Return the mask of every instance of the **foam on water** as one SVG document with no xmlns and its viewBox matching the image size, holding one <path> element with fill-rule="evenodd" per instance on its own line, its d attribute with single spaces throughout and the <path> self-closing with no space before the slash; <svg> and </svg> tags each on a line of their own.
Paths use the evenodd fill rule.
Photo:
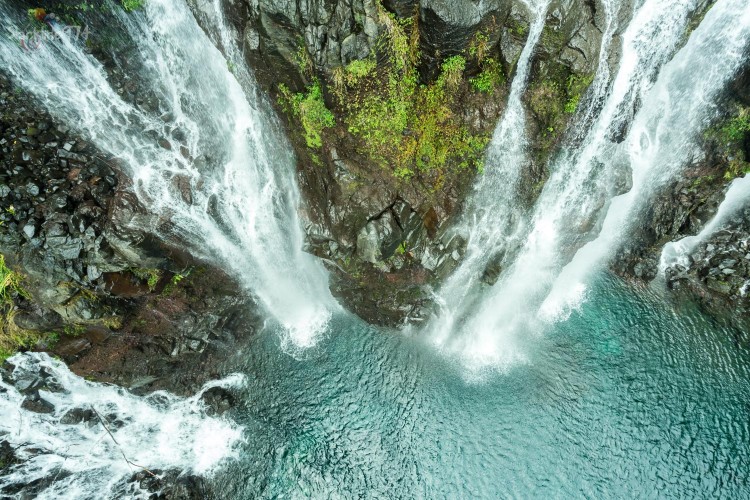
<svg viewBox="0 0 750 500">
<path fill-rule="evenodd" d="M 160 390 L 142 398 L 119 387 L 87 381 L 69 371 L 63 362 L 40 353 L 17 354 L 9 360 L 15 367 L 10 377 L 16 382 L 43 377 L 45 388 L 39 390 L 40 397 L 54 405 L 52 413 L 36 413 L 23 408 L 22 404 L 27 395 L 20 392 L 15 384 L 0 380 L 3 396 L 0 400 L 0 433 L 14 448 L 22 463 L 8 466 L 0 478 L 0 492 L 15 484 L 30 485 L 36 481 L 51 480 L 49 485 L 39 493 L 39 498 L 109 498 L 128 491 L 128 496 L 142 494 L 126 481 L 142 469 L 126 461 L 148 469 L 177 469 L 185 473 L 208 474 L 223 461 L 236 458 L 237 447 L 242 441 L 242 428 L 222 418 L 208 416 L 201 395 L 211 387 L 238 387 L 243 384 L 244 376 L 238 374 L 207 384 L 193 397 L 181 398 Z M 65 424 L 60 422 L 69 410 L 96 411 L 107 424 L 111 437 L 97 416 L 76 424 Z"/>
</svg>

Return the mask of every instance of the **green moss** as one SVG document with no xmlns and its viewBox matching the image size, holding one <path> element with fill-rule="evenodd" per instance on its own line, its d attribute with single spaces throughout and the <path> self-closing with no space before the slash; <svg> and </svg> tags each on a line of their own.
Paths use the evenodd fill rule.
<svg viewBox="0 0 750 500">
<path fill-rule="evenodd" d="M 79 324 L 69 324 L 64 326 L 63 330 L 64 334 L 68 336 L 75 337 L 82 335 L 86 330 L 86 326 Z"/>
<path fill-rule="evenodd" d="M 469 80 L 473 89 L 477 92 L 487 93 L 491 93 L 505 83 L 505 79 L 501 64 L 496 60 L 492 58 L 487 58 L 482 65 L 482 70 L 477 76 Z"/>
<path fill-rule="evenodd" d="M 324 129 L 335 126 L 335 118 L 332 112 L 326 107 L 323 97 L 322 89 L 319 81 L 315 81 L 304 93 L 292 94 L 290 90 L 283 84 L 279 86 L 280 98 L 280 103 L 287 112 L 298 119 L 303 129 L 307 146 L 313 149 L 320 149 L 322 145 L 321 135 Z"/>
<path fill-rule="evenodd" d="M 746 150 L 746 145 L 750 139 L 750 107 L 738 106 L 735 110 L 734 114 L 705 132 L 706 139 L 718 141 L 727 159 L 727 167 L 724 174 L 724 180 L 730 180 L 750 173 L 750 159 Z"/>
<path fill-rule="evenodd" d="M 526 36 L 528 32 L 529 26 L 521 22 L 516 22 L 511 19 L 507 24 L 507 27 L 510 33 L 515 36 L 520 37 Z"/>
<path fill-rule="evenodd" d="M 138 9 L 142 8 L 145 4 L 145 0 L 121 0 L 121 5 L 127 12 L 131 12 Z"/>
<path fill-rule="evenodd" d="M 702 185 L 710 183 L 715 180 L 715 175 L 707 175 L 703 176 L 697 178 L 693 180 L 689 188 L 687 188 L 691 191 L 695 191 L 699 189 Z"/>
<path fill-rule="evenodd" d="M 750 132 L 750 108 L 746 107 L 742 107 L 737 114 L 725 122 L 719 131 L 720 137 L 724 142 L 735 143 L 743 141 L 747 133 Z"/>
<path fill-rule="evenodd" d="M 564 107 L 565 114 L 574 114 L 577 109 L 583 94 L 586 91 L 593 81 L 594 75 L 583 76 L 571 75 L 568 79 L 566 88 L 567 100 Z"/>
<path fill-rule="evenodd" d="M 145 268 L 135 268 L 130 271 L 139 279 L 146 282 L 149 288 L 149 291 L 153 292 L 161 278 L 163 273 L 163 271 L 159 269 Z"/>
<path fill-rule="evenodd" d="M 41 336 L 38 332 L 31 331 L 19 328 L 14 322 L 15 309 L 14 298 L 19 296 L 27 299 L 31 297 L 22 286 L 23 276 L 6 265 L 4 256 L 0 254 L 0 362 L 11 356 L 20 349 L 33 347 L 40 340 Z"/>
<path fill-rule="evenodd" d="M 377 64 L 374 58 L 370 58 L 366 59 L 352 61 L 345 69 L 345 73 L 346 85 L 355 86 L 363 79 L 371 75 L 375 69 Z"/>
</svg>

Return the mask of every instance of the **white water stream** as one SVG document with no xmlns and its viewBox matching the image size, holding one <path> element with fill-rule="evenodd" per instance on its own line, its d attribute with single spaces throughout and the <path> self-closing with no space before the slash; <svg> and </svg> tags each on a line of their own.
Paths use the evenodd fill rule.
<svg viewBox="0 0 750 500">
<path fill-rule="evenodd" d="M 691 253 L 702 243 L 712 236 L 719 230 L 734 216 L 741 210 L 750 205 L 750 175 L 733 180 L 728 190 L 714 217 L 709 221 L 697 235 L 689 236 L 665 245 L 662 251 L 659 266 L 659 272 L 663 273 L 669 267 L 676 266 L 689 267 Z"/>
<path fill-rule="evenodd" d="M 433 334 L 432 341 L 442 349 L 450 342 L 466 315 L 473 311 L 477 297 L 472 292 L 489 260 L 504 248 L 504 239 L 513 239 L 513 233 L 520 230 L 521 223 L 517 200 L 517 192 L 520 175 L 527 164 L 526 112 L 521 101 L 530 75 L 532 56 L 543 30 L 549 1 L 544 0 L 527 5 L 533 16 L 526 43 L 518 59 L 515 78 L 512 83 L 507 106 L 500 122 L 495 130 L 487 153 L 486 168 L 469 200 L 459 231 L 468 235 L 466 250 L 461 264 L 442 286 L 436 299 L 440 307 L 440 315 L 431 322 L 429 329 Z"/>
<path fill-rule="evenodd" d="M 69 124 L 103 151 L 112 155 L 132 179 L 135 192 L 148 211 L 161 217 L 149 219 L 152 226 L 145 228 L 160 237 L 171 236 L 188 245 L 191 253 L 217 263 L 257 297 L 268 312 L 283 326 L 282 342 L 291 350 L 313 346 L 337 306 L 327 287 L 327 273 L 321 263 L 303 251 L 303 232 L 296 212 L 300 203 L 291 148 L 277 126 L 267 105 L 257 93 L 254 82 L 241 57 L 216 2 L 204 4 L 202 12 L 219 38 L 226 57 L 212 44 L 183 1 L 149 0 L 143 9 L 129 14 L 112 4 L 113 25 L 122 24 L 130 49 L 125 56 L 130 69 L 137 68 L 147 91 L 155 93 L 159 110 L 147 109 L 124 100 L 99 62 L 66 36 L 46 40 L 37 50 L 24 50 L 17 41 L 19 14 L 2 7 L 2 29 L 13 36 L 0 38 L 0 63 L 13 75 L 18 85 L 34 94 L 60 122 Z"/>
<path fill-rule="evenodd" d="M 478 199 L 486 208 L 480 228 L 473 227 L 466 259 L 441 292 L 443 309 L 433 324 L 433 340 L 446 351 L 455 354 L 474 370 L 502 369 L 524 357 L 523 341 L 531 332 L 541 331 L 540 320 L 555 320 L 567 314 L 585 299 L 587 281 L 593 272 L 601 268 L 618 247 L 655 188 L 677 175 L 690 159 L 694 146 L 694 136 L 702 131 L 713 111 L 713 100 L 741 64 L 749 38 L 750 5 L 738 0 L 720 0 L 709 12 L 683 48 L 675 55 L 687 28 L 688 20 L 700 3 L 696 0 L 647 0 L 639 5 L 622 37 L 621 59 L 614 80 L 606 86 L 600 73 L 608 69 L 600 62 L 600 71 L 589 99 L 606 94 L 604 104 L 581 145 L 563 149 L 550 164 L 551 175 L 538 199 L 522 239 L 521 250 L 512 258 L 495 285 L 476 293 L 475 287 L 482 270 L 505 241 L 519 238 L 507 231 L 508 206 L 513 206 L 512 191 L 502 188 Z M 506 117 L 523 113 L 520 100 L 509 102 Z M 619 185 L 632 174 L 632 186 L 624 195 L 617 195 Z M 524 159 L 519 154 L 500 167 L 507 169 Z M 482 242 L 472 254 L 472 241 Z M 521 76 L 520 88 L 525 87 L 525 77 Z M 605 35 L 602 53 L 607 52 Z M 502 131 L 507 118 L 497 128 Z"/>
</svg>

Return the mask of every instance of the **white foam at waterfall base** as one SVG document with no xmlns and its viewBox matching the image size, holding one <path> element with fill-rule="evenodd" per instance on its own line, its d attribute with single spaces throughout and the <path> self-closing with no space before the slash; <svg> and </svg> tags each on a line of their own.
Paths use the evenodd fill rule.
<svg viewBox="0 0 750 500">
<path fill-rule="evenodd" d="M 667 243 L 662 250 L 659 266 L 659 273 L 663 274 L 667 268 L 674 266 L 690 267 L 690 255 L 699 245 L 717 232 L 734 216 L 745 207 L 750 206 L 750 176 L 746 175 L 745 177 L 735 179 L 731 184 L 715 215 L 697 235 L 685 237 L 677 241 Z"/>
<path fill-rule="evenodd" d="M 477 286 L 482 271 L 499 244 L 518 228 L 513 225 L 519 221 L 511 216 L 517 208 L 517 184 L 527 156 L 526 117 L 521 98 L 529 77 L 531 60 L 542 31 L 549 2 L 541 0 L 537 2 L 529 2 L 528 6 L 534 16 L 527 40 L 518 61 L 516 76 L 513 80 L 506 110 L 494 133 L 488 149 L 485 170 L 468 202 L 468 206 L 461 220 L 459 231 L 468 234 L 467 248 L 461 264 L 441 287 L 436 300 L 441 307 L 439 313 L 428 325 L 431 342 L 441 350 L 448 353 L 462 352 L 475 366 L 477 357 L 482 358 L 485 353 L 491 353 L 494 364 L 509 363 L 522 357 L 519 351 L 510 349 L 510 339 L 505 340 L 506 350 L 502 353 L 484 343 L 492 343 L 492 338 L 468 340 L 464 335 L 456 335 L 456 330 L 462 330 L 477 298 L 472 289 Z"/>
<path fill-rule="evenodd" d="M 48 381 L 59 387 L 55 392 L 39 390 L 41 397 L 55 406 L 52 413 L 37 413 L 23 409 L 21 405 L 26 396 L 4 381 L 0 381 L 4 393 L 0 401 L 0 435 L 16 449 L 16 455 L 23 461 L 19 464 L 6 466 L 0 479 L 0 491 L 9 485 L 18 484 L 28 485 L 39 479 L 53 479 L 47 488 L 40 493 L 39 498 L 107 498 L 128 489 L 127 480 L 142 469 L 128 464 L 123 455 L 132 463 L 150 469 L 177 469 L 187 473 L 207 475 L 222 462 L 237 457 L 237 446 L 242 442 L 242 428 L 222 418 L 207 416 L 205 406 L 200 398 L 205 391 L 213 387 L 239 387 L 245 376 L 235 375 L 207 384 L 193 397 L 183 399 L 160 390 L 144 397 L 136 396 L 119 387 L 87 381 L 70 372 L 64 363 L 41 353 L 17 354 L 9 360 L 15 367 L 12 376 L 16 381 L 43 371 Z M 97 418 L 76 424 L 62 424 L 59 420 L 71 409 L 89 410 L 93 408 L 106 422 L 111 414 L 119 423 L 109 422 L 110 435 Z M 139 496 L 137 487 L 127 495 Z"/>
<path fill-rule="evenodd" d="M 232 41 L 219 9 L 206 9 L 202 14 L 211 15 L 212 31 L 219 33 L 227 58 L 214 46 L 183 1 L 149 0 L 142 10 L 127 14 L 118 6 L 112 5 L 112 29 L 122 30 L 131 45 L 125 58 L 133 68 L 131 77 L 157 98 L 159 110 L 151 110 L 123 99 L 100 63 L 79 45 L 61 33 L 33 51 L 25 51 L 10 37 L 0 38 L 0 60 L 21 87 L 33 94 L 61 123 L 68 124 L 104 152 L 110 154 L 133 180 L 133 189 L 149 211 L 164 218 L 136 218 L 133 226 L 188 246 L 191 253 L 217 264 L 254 295 L 281 328 L 282 346 L 292 351 L 314 345 L 338 306 L 328 290 L 328 274 L 321 263 L 303 251 L 304 235 L 297 212 L 300 204 L 292 152 L 266 102 L 259 95 L 252 76 Z M 18 15 L 1 6 L 5 31 L 13 32 Z"/>
</svg>

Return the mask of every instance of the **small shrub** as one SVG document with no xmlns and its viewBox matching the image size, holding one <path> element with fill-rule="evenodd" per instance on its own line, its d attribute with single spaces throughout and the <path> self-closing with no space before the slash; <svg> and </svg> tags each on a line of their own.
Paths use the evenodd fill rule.
<svg viewBox="0 0 750 500">
<path fill-rule="evenodd" d="M 481 32 L 477 32 L 472 39 L 469 45 L 469 56 L 475 59 L 480 64 L 483 62 L 490 49 L 490 40 L 488 35 Z"/>
<path fill-rule="evenodd" d="M 323 99 L 322 89 L 319 80 L 307 88 L 307 92 L 294 94 L 283 84 L 279 86 L 280 98 L 280 103 L 283 109 L 298 119 L 302 125 L 307 146 L 313 149 L 320 149 L 322 145 L 321 135 L 324 129 L 335 126 L 335 118 L 332 112 L 327 108 Z"/>
<path fill-rule="evenodd" d="M 346 66 L 344 78 L 347 85 L 351 86 L 355 86 L 364 78 L 370 75 L 376 69 L 376 62 L 373 58 L 352 61 L 349 65 Z"/>
<path fill-rule="evenodd" d="M 131 12 L 138 9 L 142 8 L 145 4 L 145 0 L 121 0 L 121 5 L 127 12 Z"/>
<path fill-rule="evenodd" d="M 14 320 L 15 310 L 14 297 L 19 296 L 29 299 L 29 295 L 22 286 L 23 276 L 7 267 L 4 256 L 0 254 L 0 362 L 21 349 L 33 347 L 42 338 L 39 333 L 22 329 L 17 326 Z"/>
<path fill-rule="evenodd" d="M 295 55 L 295 59 L 299 70 L 301 74 L 308 77 L 313 75 L 314 66 L 311 58 L 306 48 L 305 44 L 304 39 L 300 38 L 299 44 L 299 48 Z"/>
<path fill-rule="evenodd" d="M 135 268 L 130 271 L 139 279 L 146 282 L 150 292 L 154 291 L 163 274 L 163 271 L 158 269 L 144 268 Z"/>
<path fill-rule="evenodd" d="M 504 84 L 505 80 L 502 67 L 498 61 L 492 58 L 488 58 L 482 66 L 482 71 L 475 77 L 469 80 L 472 87 L 476 92 L 487 93 L 491 93 L 497 88 Z"/>
<path fill-rule="evenodd" d="M 728 120 L 720 129 L 720 137 L 724 142 L 735 143 L 743 141 L 747 133 L 750 132 L 750 107 L 746 108 L 741 108 L 738 114 L 734 117 Z"/>
<path fill-rule="evenodd" d="M 572 75 L 568 78 L 566 92 L 568 97 L 564 109 L 565 113 L 570 114 L 574 114 L 577 109 L 583 94 L 593 81 L 593 75 L 587 76 L 582 76 Z"/>
</svg>

